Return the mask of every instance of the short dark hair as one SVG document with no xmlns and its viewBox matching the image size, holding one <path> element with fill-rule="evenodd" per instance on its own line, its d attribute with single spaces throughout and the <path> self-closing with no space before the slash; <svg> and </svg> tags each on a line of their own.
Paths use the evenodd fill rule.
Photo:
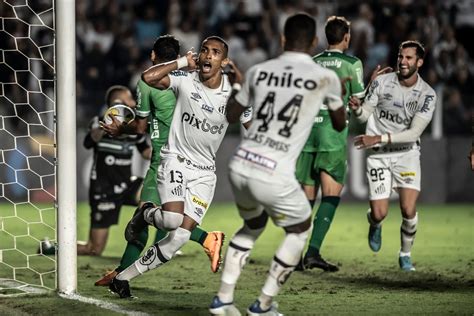
<svg viewBox="0 0 474 316">
<path fill-rule="evenodd" d="M 345 34 L 349 33 L 350 29 L 350 23 L 345 17 L 339 16 L 331 16 L 326 20 L 325 30 L 325 34 L 329 45 L 334 45 L 338 44 L 343 41 Z"/>
<path fill-rule="evenodd" d="M 414 40 L 409 40 L 401 43 L 399 47 L 399 51 L 406 48 L 416 48 L 416 54 L 419 59 L 424 59 L 425 55 L 425 49 L 423 45 L 418 41 Z"/>
<path fill-rule="evenodd" d="M 109 107 L 113 105 L 112 103 L 116 98 L 118 93 L 129 90 L 127 87 L 120 85 L 114 85 L 110 87 L 109 87 L 107 91 L 106 90 L 105 101 L 106 103 Z"/>
<path fill-rule="evenodd" d="M 158 37 L 153 46 L 153 51 L 155 52 L 156 56 L 160 61 L 165 62 L 177 59 L 180 49 L 180 44 L 178 40 L 173 36 L 168 34 Z"/>
<path fill-rule="evenodd" d="M 224 56 L 227 57 L 228 55 L 229 48 L 227 42 L 222 38 L 218 36 L 213 35 L 208 37 L 203 40 L 201 45 L 210 40 L 214 40 L 222 43 L 224 47 Z"/>
<path fill-rule="evenodd" d="M 316 21 L 309 15 L 305 13 L 299 13 L 289 17 L 285 23 L 284 30 L 284 34 L 286 41 L 285 48 L 300 48 L 305 49 L 309 47 L 314 39 L 316 35 Z"/>
</svg>

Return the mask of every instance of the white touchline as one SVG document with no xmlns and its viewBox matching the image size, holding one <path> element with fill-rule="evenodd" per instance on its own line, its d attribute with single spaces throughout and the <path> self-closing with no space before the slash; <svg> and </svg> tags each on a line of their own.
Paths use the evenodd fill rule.
<svg viewBox="0 0 474 316">
<path fill-rule="evenodd" d="M 78 294 L 67 295 L 63 294 L 58 294 L 63 298 L 70 299 L 95 305 L 101 308 L 113 311 L 119 313 L 127 315 L 136 316 L 150 316 L 150 315 L 144 312 L 136 311 L 132 311 L 123 309 L 122 307 L 116 304 L 96 299 L 82 296 Z"/>
</svg>

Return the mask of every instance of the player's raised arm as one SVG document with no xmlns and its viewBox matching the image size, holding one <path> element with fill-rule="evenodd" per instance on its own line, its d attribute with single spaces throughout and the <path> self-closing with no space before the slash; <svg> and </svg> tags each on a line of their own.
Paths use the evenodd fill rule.
<svg viewBox="0 0 474 316">
<path fill-rule="evenodd" d="M 229 61 L 228 65 L 230 69 L 229 74 L 228 72 L 229 79 L 232 84 L 232 93 L 227 103 L 226 116 L 229 123 L 234 123 L 238 122 L 242 114 L 247 108 L 242 102 L 242 96 L 238 96 L 241 98 L 238 101 L 236 98 L 237 93 L 248 95 L 248 87 L 247 83 L 244 87 L 243 91 L 241 93 L 243 79 L 242 74 L 232 61 Z"/>
<path fill-rule="evenodd" d="M 168 74 L 172 71 L 187 67 L 189 69 L 196 69 L 195 53 L 193 51 L 189 51 L 186 55 L 177 59 L 173 61 L 159 64 L 151 67 L 144 71 L 142 75 L 142 78 L 144 82 L 153 87 L 163 90 L 169 88 L 170 84 L 170 80 Z"/>
</svg>

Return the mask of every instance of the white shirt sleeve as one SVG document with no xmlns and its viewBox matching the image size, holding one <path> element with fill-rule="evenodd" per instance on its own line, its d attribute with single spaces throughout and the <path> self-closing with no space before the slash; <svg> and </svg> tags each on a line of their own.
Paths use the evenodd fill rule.
<svg viewBox="0 0 474 316">
<path fill-rule="evenodd" d="M 169 88 L 174 89 L 172 90 L 176 92 L 178 89 L 178 88 L 183 80 L 183 78 L 184 78 L 190 75 L 188 72 L 180 70 L 173 70 L 175 71 L 171 71 L 168 75 L 170 81 L 170 85 Z"/>
<path fill-rule="evenodd" d="M 381 90 L 381 83 L 378 77 L 372 81 L 367 90 L 368 91 L 362 104 L 359 111 L 355 111 L 356 120 L 362 123 L 366 122 L 370 116 L 374 111 L 378 103 L 380 90 Z"/>
<path fill-rule="evenodd" d="M 409 129 L 402 131 L 402 132 L 390 135 L 391 143 L 404 143 L 413 142 L 417 141 L 430 122 L 431 121 L 416 115 L 413 118 Z"/>
</svg>

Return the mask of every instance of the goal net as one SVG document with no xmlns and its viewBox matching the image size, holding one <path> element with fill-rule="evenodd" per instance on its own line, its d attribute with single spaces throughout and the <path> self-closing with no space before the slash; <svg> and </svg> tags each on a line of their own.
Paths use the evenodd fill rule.
<svg viewBox="0 0 474 316">
<path fill-rule="evenodd" d="M 1 48 L 0 59 L 0 295 L 14 295 L 56 288 L 56 255 L 44 255 L 40 247 L 42 240 L 48 239 L 53 245 L 56 241 L 56 160 L 55 117 L 56 110 L 55 95 L 55 37 L 53 0 L 0 0 L 0 44 Z"/>
</svg>

